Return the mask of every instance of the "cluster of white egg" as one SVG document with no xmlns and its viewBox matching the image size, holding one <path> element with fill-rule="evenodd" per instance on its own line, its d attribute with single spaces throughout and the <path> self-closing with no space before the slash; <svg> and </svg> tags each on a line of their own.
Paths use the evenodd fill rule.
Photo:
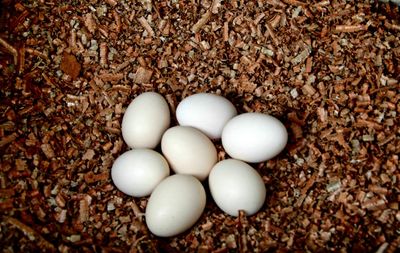
<svg viewBox="0 0 400 253">
<path fill-rule="evenodd" d="M 131 149 L 116 159 L 112 167 L 111 174 L 113 182 L 118 189 L 128 195 L 136 197 L 150 196 L 145 211 L 146 222 L 150 231 L 157 236 L 173 236 L 183 232 L 195 224 L 202 214 L 206 204 L 206 193 L 201 182 L 208 178 L 211 195 L 218 207 L 228 214 L 234 216 L 238 215 L 239 210 L 244 210 L 247 215 L 252 215 L 260 209 L 265 201 L 266 191 L 265 185 L 259 173 L 245 162 L 256 163 L 268 160 L 282 151 L 286 145 L 288 136 L 285 127 L 277 118 L 261 113 L 246 113 L 238 115 L 234 105 L 224 97 L 213 94 L 202 93 L 187 97 L 177 106 L 176 115 L 179 126 L 170 127 L 170 113 L 168 104 L 162 96 L 153 92 L 147 92 L 136 97 L 126 109 L 122 122 L 122 135 L 124 140 Z M 224 150 L 232 159 L 218 161 L 217 151 L 212 141 L 221 139 Z M 154 150 L 161 143 L 162 155 Z M 170 166 L 175 174 L 170 176 Z"/>
</svg>

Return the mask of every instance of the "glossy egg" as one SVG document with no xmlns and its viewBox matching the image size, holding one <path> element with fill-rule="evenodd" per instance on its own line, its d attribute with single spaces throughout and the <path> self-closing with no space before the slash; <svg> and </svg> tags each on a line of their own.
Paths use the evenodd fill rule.
<svg viewBox="0 0 400 253">
<path fill-rule="evenodd" d="M 201 183 L 193 176 L 180 174 L 171 176 L 165 179 L 155 188 L 148 201 L 145 212 L 146 222 L 149 229 L 153 234 L 162 237 L 168 237 L 177 235 L 185 231 L 195 224 L 203 212 L 206 202 L 206 196 L 205 191 Z"/>
<path fill-rule="evenodd" d="M 169 126 L 170 124 L 170 113 L 168 104 L 160 94 L 153 92 L 146 92 L 136 97 L 129 105 L 124 114 L 122 121 L 122 136 L 127 145 L 132 148 L 147 148 L 154 149 L 160 142 L 162 135 Z"/>
<path fill-rule="evenodd" d="M 161 146 L 162 152 L 166 158 L 172 170 L 179 174 L 188 174 L 194 176 L 200 180 L 204 180 L 208 175 L 211 169 L 217 161 L 217 152 L 215 147 L 209 138 L 200 131 L 192 127 L 176 126 L 167 130 L 162 137 Z"/>
<path fill-rule="evenodd" d="M 209 176 L 209 186 L 212 196 L 218 207 L 228 214 L 234 216 L 238 216 L 239 210 L 244 210 L 247 215 L 253 215 L 262 207 L 266 196 L 266 189 L 263 181 L 258 172 L 249 165 L 241 161 L 233 159 L 228 159 L 218 162 L 213 168 Z"/>
<path fill-rule="evenodd" d="M 267 114 L 257 113 L 244 113 L 232 118 L 225 126 L 222 133 L 222 144 L 225 150 L 232 158 L 242 160 L 246 162 L 255 163 L 266 161 L 276 156 L 285 148 L 288 138 L 288 134 L 284 125 L 276 118 Z"/>
<path fill-rule="evenodd" d="M 114 184 L 119 190 L 128 195 L 136 197 L 141 197 L 150 195 L 154 188 L 170 173 L 168 164 L 163 156 L 155 151 L 148 149 L 136 149 L 125 152 L 114 161 L 111 171 L 111 176 Z"/>
<path fill-rule="evenodd" d="M 237 114 L 237 112 L 233 104 L 225 98 L 221 96 L 209 93 L 200 93 L 184 98 L 179 104 L 176 110 L 176 116 L 180 125 L 185 126 L 190 126 L 200 130 L 212 139 L 217 139 L 221 138 L 223 128 L 228 121 Z"/>
</svg>

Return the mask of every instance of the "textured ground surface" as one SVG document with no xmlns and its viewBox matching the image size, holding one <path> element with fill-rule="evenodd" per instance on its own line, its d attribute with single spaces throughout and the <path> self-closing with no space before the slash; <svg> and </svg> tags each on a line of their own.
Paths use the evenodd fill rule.
<svg viewBox="0 0 400 253">
<path fill-rule="evenodd" d="M 90 252 L 238 252 L 319 252 L 395 252 L 400 246 L 400 178 L 399 165 L 400 143 L 400 18 L 398 9 L 392 5 L 370 1 L 326 0 L 322 1 L 271 0 L 261 1 L 130 1 L 126 0 L 22 1 L 3 0 L 0 13 L 0 244 L 3 252 L 69 251 Z M 134 97 L 144 91 L 157 91 L 166 97 L 172 111 L 183 97 L 200 92 L 212 92 L 222 94 L 231 100 L 240 112 L 254 111 L 272 114 L 284 122 L 290 132 L 290 141 L 285 151 L 273 160 L 253 166 L 263 175 L 268 193 L 266 204 L 256 216 L 235 218 L 224 215 L 209 198 L 205 213 L 193 228 L 180 236 L 164 239 L 153 237 L 146 228 L 143 213 L 148 198 L 135 199 L 118 192 L 110 180 L 110 170 L 113 160 L 127 148 L 121 139 L 120 124 L 124 109 Z M 217 142 L 221 158 L 226 157 Z"/>
</svg>

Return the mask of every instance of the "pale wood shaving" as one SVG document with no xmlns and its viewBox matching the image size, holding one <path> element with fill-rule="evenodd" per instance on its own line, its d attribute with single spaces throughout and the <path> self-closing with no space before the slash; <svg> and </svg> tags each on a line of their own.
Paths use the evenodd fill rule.
<svg viewBox="0 0 400 253">
<path fill-rule="evenodd" d="M 138 19 L 139 22 L 151 37 L 154 37 L 155 34 L 152 28 L 145 18 L 143 16 Z"/>
<path fill-rule="evenodd" d="M 197 33 L 204 25 L 208 23 L 209 19 L 211 18 L 212 12 L 208 10 L 209 11 L 206 11 L 198 21 L 192 28 L 191 30 L 193 33 Z"/>
<path fill-rule="evenodd" d="M 96 31 L 97 27 L 96 21 L 94 19 L 91 13 L 87 13 L 84 18 L 84 23 L 86 27 L 89 31 L 89 32 L 93 34 Z"/>
</svg>

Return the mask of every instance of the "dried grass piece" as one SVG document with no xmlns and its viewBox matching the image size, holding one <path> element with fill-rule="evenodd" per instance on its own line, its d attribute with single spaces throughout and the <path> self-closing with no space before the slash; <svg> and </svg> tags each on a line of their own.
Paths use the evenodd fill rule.
<svg viewBox="0 0 400 253">
<path fill-rule="evenodd" d="M 151 37 L 154 37 L 155 35 L 154 31 L 153 30 L 145 18 L 143 16 L 138 19 L 139 22 Z"/>
</svg>

